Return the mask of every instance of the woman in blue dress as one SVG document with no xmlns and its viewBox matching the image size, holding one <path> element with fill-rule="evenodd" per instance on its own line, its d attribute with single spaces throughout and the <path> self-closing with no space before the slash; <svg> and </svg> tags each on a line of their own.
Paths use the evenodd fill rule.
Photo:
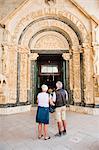
<svg viewBox="0 0 99 150">
<path fill-rule="evenodd" d="M 44 136 L 45 141 L 46 140 L 51 138 L 48 136 L 47 130 L 48 132 L 49 117 L 49 106 L 50 100 L 48 92 L 47 94 L 48 86 L 44 84 L 41 86 L 42 92 L 38 93 L 37 97 L 38 107 L 36 117 L 36 121 L 38 124 L 38 138 L 41 139 L 42 137 L 43 136 Z M 43 129 L 43 135 L 42 134 L 42 127 Z M 43 127 L 44 124 L 44 129 Z"/>
</svg>

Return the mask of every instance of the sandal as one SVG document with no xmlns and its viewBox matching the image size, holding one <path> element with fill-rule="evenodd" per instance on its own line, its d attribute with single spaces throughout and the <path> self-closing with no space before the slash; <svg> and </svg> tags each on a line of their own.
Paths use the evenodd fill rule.
<svg viewBox="0 0 99 150">
<path fill-rule="evenodd" d="M 39 138 L 37 139 L 40 139 L 44 136 L 42 135 L 37 137 Z"/>
<path fill-rule="evenodd" d="M 46 140 L 50 139 L 50 137 L 46 137 L 46 138 L 43 139 Z"/>
</svg>

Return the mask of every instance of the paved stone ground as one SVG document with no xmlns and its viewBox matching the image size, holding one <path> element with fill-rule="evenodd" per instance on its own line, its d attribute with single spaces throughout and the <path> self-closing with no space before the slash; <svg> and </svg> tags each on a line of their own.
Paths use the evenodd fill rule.
<svg viewBox="0 0 99 150">
<path fill-rule="evenodd" d="M 29 112 L 11 115 L 0 116 L 0 150 L 99 150 L 99 116 L 95 116 L 91 115 L 81 114 L 67 111 L 67 117 L 66 115 L 67 121 L 67 135 L 65 135 L 61 137 L 57 137 L 53 136 L 57 133 L 56 119 L 55 121 L 55 114 L 51 114 L 50 117 L 49 134 L 51 137 L 51 139 L 46 141 L 43 140 L 45 139 L 38 140 L 37 137 L 37 125 L 35 122 L 36 107 L 33 110 Z"/>
</svg>

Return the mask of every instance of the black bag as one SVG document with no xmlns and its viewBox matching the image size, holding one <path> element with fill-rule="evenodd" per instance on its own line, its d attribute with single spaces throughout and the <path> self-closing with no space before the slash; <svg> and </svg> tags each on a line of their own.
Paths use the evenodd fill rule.
<svg viewBox="0 0 99 150">
<path fill-rule="evenodd" d="M 50 113 L 54 113 L 55 111 L 55 106 L 51 105 L 49 105 L 49 111 Z"/>
</svg>

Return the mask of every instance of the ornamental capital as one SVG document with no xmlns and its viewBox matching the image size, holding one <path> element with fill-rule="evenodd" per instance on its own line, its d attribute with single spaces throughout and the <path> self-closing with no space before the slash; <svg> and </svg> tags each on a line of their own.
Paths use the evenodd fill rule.
<svg viewBox="0 0 99 150">
<path fill-rule="evenodd" d="M 63 57 L 64 60 L 69 60 L 70 58 L 70 54 L 68 53 L 63 53 L 62 57 Z"/>
<path fill-rule="evenodd" d="M 30 56 L 30 60 L 37 60 L 37 57 L 39 57 L 38 53 L 31 53 Z"/>
<path fill-rule="evenodd" d="M 85 48 L 91 48 L 91 44 L 89 43 L 82 43 L 82 47 Z"/>
</svg>

